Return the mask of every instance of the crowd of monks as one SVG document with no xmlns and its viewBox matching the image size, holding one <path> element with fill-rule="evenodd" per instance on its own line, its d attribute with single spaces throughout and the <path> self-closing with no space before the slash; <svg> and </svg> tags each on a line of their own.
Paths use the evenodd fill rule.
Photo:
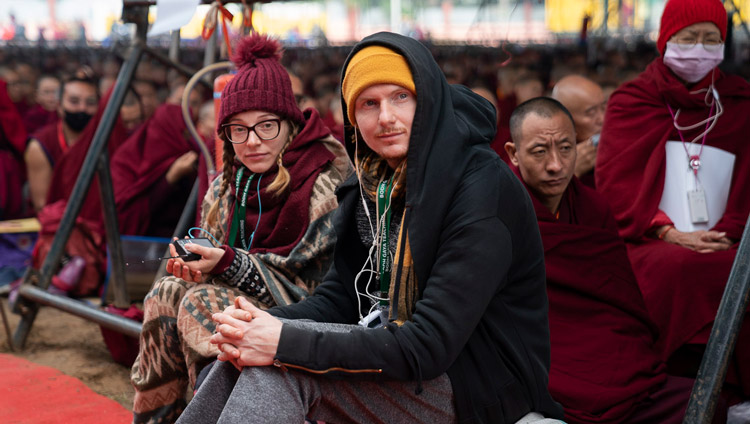
<svg viewBox="0 0 750 424">
<path fill-rule="evenodd" d="M 606 102 L 600 86 L 578 75 L 561 79 L 552 91 L 552 98 L 535 98 L 517 106 L 507 122 L 511 141 L 504 144 L 508 161 L 528 190 L 535 207 L 544 246 L 550 307 L 551 358 L 550 391 L 564 406 L 569 422 L 681 422 L 690 392 L 750 211 L 750 166 L 747 120 L 741 115 L 750 102 L 748 81 L 719 71 L 720 58 L 702 70 L 680 68 L 669 52 L 699 48 L 698 54 L 709 58 L 726 34 L 726 16 L 718 2 L 670 0 L 665 11 L 658 45 L 663 56 L 653 61 L 641 75 L 619 87 Z M 747 401 L 750 394 L 750 325 L 746 316 L 730 364 L 723 395 L 727 406 Z M 709 11 L 702 15 L 678 12 L 700 6 Z M 724 409 L 720 408 L 714 422 L 725 422 Z"/>
</svg>

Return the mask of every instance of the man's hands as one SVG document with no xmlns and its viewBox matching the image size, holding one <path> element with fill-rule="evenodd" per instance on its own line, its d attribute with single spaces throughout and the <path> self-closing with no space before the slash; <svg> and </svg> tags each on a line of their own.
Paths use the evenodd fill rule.
<svg viewBox="0 0 750 424">
<path fill-rule="evenodd" d="M 193 253 L 201 255 L 199 260 L 186 262 L 179 258 L 167 260 L 166 271 L 177 277 L 189 282 L 194 282 L 198 283 L 203 281 L 203 275 L 209 273 L 216 265 L 225 253 L 223 249 L 217 248 L 209 248 L 193 243 L 185 244 L 185 249 Z M 178 256 L 174 246 L 170 243 L 169 248 L 170 256 Z"/>
<path fill-rule="evenodd" d="M 229 361 L 240 370 L 246 366 L 266 366 L 272 364 L 278 348 L 282 325 L 281 321 L 256 307 L 244 297 L 236 297 L 234 305 L 229 307 L 222 313 L 216 313 L 211 318 L 218 324 L 216 333 L 211 337 L 210 342 L 217 345 L 221 352 L 218 356 L 218 360 Z"/>
<path fill-rule="evenodd" d="M 728 249 L 734 244 L 731 240 L 727 238 L 725 232 L 709 231 L 702 230 L 691 232 L 682 232 L 671 226 L 665 226 L 657 229 L 657 234 L 662 234 L 661 239 L 669 243 L 684 247 L 700 253 L 709 253 Z"/>
<path fill-rule="evenodd" d="M 577 155 L 574 173 L 579 178 L 594 169 L 596 160 L 597 147 L 593 143 L 591 139 L 576 144 Z"/>
</svg>

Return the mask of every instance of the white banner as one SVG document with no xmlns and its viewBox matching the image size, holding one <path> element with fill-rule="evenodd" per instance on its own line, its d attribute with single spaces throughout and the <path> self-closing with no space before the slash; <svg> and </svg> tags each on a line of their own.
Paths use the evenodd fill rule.
<svg viewBox="0 0 750 424">
<path fill-rule="evenodd" d="M 152 36 L 178 29 L 190 22 L 198 7 L 200 0 L 157 0 L 156 13 L 156 19 L 147 35 Z"/>
</svg>

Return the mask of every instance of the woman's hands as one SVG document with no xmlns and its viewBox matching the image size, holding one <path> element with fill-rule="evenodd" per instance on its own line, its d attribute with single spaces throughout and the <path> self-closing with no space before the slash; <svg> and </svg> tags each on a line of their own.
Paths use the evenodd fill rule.
<svg viewBox="0 0 750 424">
<path fill-rule="evenodd" d="M 272 364 L 278 348 L 282 326 L 282 322 L 266 312 L 262 311 L 243 297 L 236 297 L 234 305 L 229 307 L 222 313 L 216 313 L 211 318 L 218 324 L 216 332 L 211 338 L 210 342 L 217 345 L 221 352 L 218 356 L 218 360 L 229 361 L 241 370 L 245 366 L 266 366 Z"/>
<path fill-rule="evenodd" d="M 203 281 L 203 275 L 209 273 L 216 265 L 225 253 L 224 249 L 216 248 L 209 248 L 193 243 L 184 244 L 185 249 L 192 253 L 196 253 L 202 257 L 198 260 L 186 262 L 179 258 L 167 260 L 166 270 L 173 275 L 186 281 L 199 283 Z M 170 256 L 178 256 L 174 246 L 170 243 L 169 248 Z M 172 239 L 177 241 L 177 238 Z"/>
<path fill-rule="evenodd" d="M 727 237 L 725 232 L 719 232 L 711 230 L 708 231 L 702 230 L 691 232 L 682 232 L 671 226 L 665 226 L 657 230 L 657 234 L 661 234 L 661 239 L 669 243 L 684 247 L 700 253 L 709 253 L 729 249 L 734 243 Z"/>
</svg>

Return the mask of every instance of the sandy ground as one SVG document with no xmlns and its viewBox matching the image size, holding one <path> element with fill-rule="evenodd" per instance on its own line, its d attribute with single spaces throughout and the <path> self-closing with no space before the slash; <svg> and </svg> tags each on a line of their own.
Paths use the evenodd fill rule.
<svg viewBox="0 0 750 424">
<path fill-rule="evenodd" d="M 11 352 L 4 327 L 0 331 L 0 352 L 12 354 L 38 364 L 52 367 L 80 380 L 94 391 L 118 402 L 126 408 L 132 411 L 133 389 L 129 381 L 129 369 L 113 361 L 105 345 L 98 325 L 70 314 L 65 313 L 51 307 L 42 306 L 37 316 L 27 340 L 26 347 L 22 351 Z M 9 320 L 11 333 L 14 333 L 20 317 L 10 312 L 7 297 L 1 297 L 0 302 Z"/>
</svg>

